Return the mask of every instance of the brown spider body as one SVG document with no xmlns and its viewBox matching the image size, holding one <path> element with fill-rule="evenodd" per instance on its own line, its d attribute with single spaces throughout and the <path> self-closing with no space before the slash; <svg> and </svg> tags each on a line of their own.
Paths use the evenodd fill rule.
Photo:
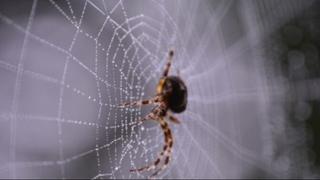
<svg viewBox="0 0 320 180">
<path fill-rule="evenodd" d="M 156 176 L 159 172 L 165 169 L 171 160 L 171 156 L 173 144 L 173 139 L 172 132 L 166 120 L 166 118 L 172 122 L 179 124 L 181 122 L 170 112 L 177 113 L 181 113 L 186 109 L 187 105 L 187 98 L 188 94 L 187 92 L 187 88 L 185 84 L 180 77 L 174 76 L 168 76 L 172 60 L 174 53 L 172 49 L 169 53 L 168 61 L 162 76 L 160 79 L 156 88 L 157 95 L 151 99 L 145 100 L 125 103 L 121 105 L 121 107 L 132 106 L 140 106 L 145 105 L 152 104 L 156 105 L 149 114 L 147 114 L 144 118 L 140 119 L 140 122 L 150 119 L 155 121 L 159 123 L 161 127 L 164 134 L 164 138 L 165 144 L 161 152 L 158 157 L 153 164 L 141 168 L 129 170 L 135 172 L 147 171 L 152 170 L 159 167 L 151 176 L 152 177 Z M 160 161 L 163 160 L 163 163 Z"/>
<path fill-rule="evenodd" d="M 187 104 L 187 89 L 185 83 L 179 77 L 175 76 L 167 76 L 169 77 L 162 78 L 159 82 L 157 88 L 157 93 L 162 95 L 164 99 L 163 100 L 167 106 L 168 109 L 175 113 L 179 113 L 183 112 L 186 108 Z"/>
</svg>

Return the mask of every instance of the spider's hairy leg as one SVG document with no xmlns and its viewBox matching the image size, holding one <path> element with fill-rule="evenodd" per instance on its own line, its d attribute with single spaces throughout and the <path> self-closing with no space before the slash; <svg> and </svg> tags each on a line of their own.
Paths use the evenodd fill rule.
<svg viewBox="0 0 320 180">
<path fill-rule="evenodd" d="M 179 124 L 181 123 L 180 120 L 171 114 L 169 114 L 168 117 L 169 120 L 174 123 Z"/>
<path fill-rule="evenodd" d="M 164 133 L 165 139 L 165 144 L 159 158 L 162 158 L 164 155 L 164 164 L 156 171 L 149 177 L 152 178 L 153 178 L 158 175 L 158 173 L 164 170 L 168 165 L 171 159 L 172 152 L 173 140 L 172 134 L 168 124 L 165 120 L 161 118 L 160 120 L 160 124 L 162 129 Z"/>
<path fill-rule="evenodd" d="M 161 171 L 165 169 L 170 161 L 171 157 L 171 151 L 173 144 L 173 139 L 171 131 L 168 124 L 164 119 L 163 117 L 159 117 L 158 120 L 164 133 L 165 144 L 163 147 L 163 149 L 158 157 L 154 162 L 153 164 L 140 168 L 136 169 L 132 169 L 129 171 L 134 172 L 140 172 L 146 170 L 148 171 L 154 169 L 159 166 L 160 162 L 163 158 L 164 156 L 164 164 L 154 173 L 149 177 L 152 178 L 158 174 Z"/>
<path fill-rule="evenodd" d="M 141 118 L 136 122 L 139 123 L 149 119 L 156 120 L 157 118 L 156 113 L 157 115 L 158 109 L 160 107 L 156 106 L 157 107 L 153 108 L 153 110 L 148 114 L 142 118 Z"/>
<path fill-rule="evenodd" d="M 174 54 L 174 50 L 170 50 L 168 56 L 167 63 L 164 70 L 163 75 L 163 77 L 169 76 L 168 75 L 171 65 Z"/>
<path fill-rule="evenodd" d="M 137 101 L 123 103 L 117 106 L 123 108 L 125 107 L 136 106 L 138 107 L 139 106 L 152 104 L 156 104 L 160 101 L 160 97 L 158 96 L 156 96 L 150 99 Z"/>
<path fill-rule="evenodd" d="M 163 165 L 156 171 L 150 176 L 150 179 L 152 179 L 160 173 L 158 172 L 160 172 L 167 168 L 168 165 L 171 160 L 171 155 L 172 154 L 168 155 L 165 157 L 165 161 Z"/>
<path fill-rule="evenodd" d="M 157 106 L 156 106 L 152 109 L 150 113 L 136 121 L 136 123 L 140 123 L 147 120 L 151 119 L 152 120 L 156 120 L 157 122 L 157 117 L 158 117 L 160 112 L 163 111 L 163 106 L 159 105 Z"/>
</svg>

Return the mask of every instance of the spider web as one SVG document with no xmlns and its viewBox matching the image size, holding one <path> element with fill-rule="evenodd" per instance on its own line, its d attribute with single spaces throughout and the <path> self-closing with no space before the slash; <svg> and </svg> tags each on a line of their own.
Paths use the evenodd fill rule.
<svg viewBox="0 0 320 180">
<path fill-rule="evenodd" d="M 105 1 L 95 0 L 75 1 L 71 0 L 57 1 L 53 0 L 43 1 L 34 0 L 21 2 L 8 1 L 0 8 L 1 38 L 6 44 L 1 50 L 0 62 L 1 84 L 6 86 L 1 87 L 1 145 L 0 178 L 142 178 L 149 173 L 129 173 L 129 169 L 141 167 L 154 161 L 163 145 L 163 134 L 158 124 L 151 122 L 136 125 L 135 120 L 149 112 L 150 107 L 120 109 L 117 105 L 124 102 L 145 99 L 154 96 L 156 84 L 164 67 L 169 48 L 175 48 L 175 54 L 171 74 L 179 74 L 186 82 L 189 92 L 189 102 L 187 111 L 176 116 L 183 121 L 181 125 L 171 125 L 175 141 L 173 153 L 173 160 L 165 171 L 161 173 L 161 177 L 218 178 L 243 176 L 245 172 L 257 169 L 273 176 L 286 170 L 287 159 L 279 160 L 276 167 L 271 166 L 272 143 L 270 139 L 270 119 L 274 118 L 271 114 L 276 114 L 280 125 L 285 117 L 280 103 L 278 110 L 272 109 L 274 99 L 283 99 L 285 88 L 272 69 L 263 68 L 264 60 L 261 54 L 262 28 L 264 23 L 259 24 L 260 18 L 271 19 L 284 5 L 274 4 L 271 12 L 252 18 L 255 8 L 262 4 L 227 1 L 206 2 L 182 1 Z M 293 13 L 304 7 L 299 3 L 292 3 Z M 277 26 L 291 16 L 289 12 L 273 25 Z M 238 4 L 245 13 L 239 12 Z M 275 27 L 269 27 L 270 32 Z"/>
</svg>

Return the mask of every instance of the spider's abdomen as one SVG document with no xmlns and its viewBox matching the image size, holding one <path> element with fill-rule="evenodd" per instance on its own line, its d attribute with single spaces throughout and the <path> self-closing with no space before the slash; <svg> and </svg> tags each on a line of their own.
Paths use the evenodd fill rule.
<svg viewBox="0 0 320 180">
<path fill-rule="evenodd" d="M 186 109 L 187 105 L 187 88 L 185 84 L 179 77 L 175 76 L 168 76 L 165 80 L 163 84 L 162 91 L 164 95 L 168 108 L 172 111 L 176 113 L 180 113 L 184 111 Z"/>
</svg>

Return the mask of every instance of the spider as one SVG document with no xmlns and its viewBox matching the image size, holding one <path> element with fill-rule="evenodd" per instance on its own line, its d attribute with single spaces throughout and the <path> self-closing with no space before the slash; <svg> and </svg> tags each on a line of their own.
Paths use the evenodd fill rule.
<svg viewBox="0 0 320 180">
<path fill-rule="evenodd" d="M 181 113 L 186 109 L 187 105 L 187 88 L 185 84 L 180 77 L 176 76 L 168 76 L 174 54 L 174 50 L 169 50 L 167 62 L 165 68 L 156 88 L 156 95 L 150 99 L 138 101 L 124 103 L 120 105 L 121 107 L 149 105 L 150 104 L 155 105 L 151 112 L 137 122 L 142 122 L 149 119 L 153 120 L 159 123 L 161 127 L 164 134 L 164 139 L 165 143 L 161 152 L 153 163 L 153 164 L 136 169 L 132 169 L 129 171 L 134 172 L 149 171 L 158 168 L 150 177 L 153 177 L 166 168 L 169 163 L 171 159 L 171 156 L 173 144 L 173 138 L 171 130 L 166 120 L 167 119 L 174 123 L 179 124 L 180 122 L 172 113 Z M 159 164 L 163 161 L 162 165 Z"/>
</svg>

